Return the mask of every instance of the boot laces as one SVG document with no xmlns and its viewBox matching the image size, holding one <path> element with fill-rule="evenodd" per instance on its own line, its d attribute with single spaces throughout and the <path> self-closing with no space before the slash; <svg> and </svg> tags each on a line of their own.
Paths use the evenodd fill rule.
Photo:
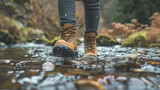
<svg viewBox="0 0 160 90">
<path fill-rule="evenodd" d="M 72 40 L 77 36 L 75 35 L 76 33 L 77 28 L 76 30 L 77 25 L 73 25 L 75 26 L 70 26 L 66 28 L 64 28 L 61 32 L 61 38 L 66 41 L 71 42 L 72 42 Z"/>
<path fill-rule="evenodd" d="M 89 52 L 95 53 L 96 43 L 96 36 L 87 36 L 85 42 L 85 51 L 86 53 Z"/>
</svg>

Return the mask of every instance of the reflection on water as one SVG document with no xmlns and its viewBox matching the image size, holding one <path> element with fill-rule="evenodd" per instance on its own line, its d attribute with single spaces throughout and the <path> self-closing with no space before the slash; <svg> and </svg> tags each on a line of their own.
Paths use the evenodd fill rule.
<svg viewBox="0 0 160 90">
<path fill-rule="evenodd" d="M 156 90 L 160 89 L 160 49 L 156 48 L 129 48 L 119 46 L 107 47 L 98 47 L 99 56 L 95 57 L 84 57 L 83 44 L 79 46 L 78 51 L 79 51 L 78 58 L 68 58 L 56 57 L 52 56 L 52 47 L 48 46 L 30 43 L 31 44 L 17 45 L 13 45 L 5 47 L 0 47 L 0 89 L 22 89 L 29 90 L 33 89 L 48 90 L 52 89 L 53 90 L 67 90 L 65 89 L 72 90 L 92 90 L 93 88 L 96 90 L 100 89 L 113 90 L 144 90 L 149 89 Z"/>
</svg>

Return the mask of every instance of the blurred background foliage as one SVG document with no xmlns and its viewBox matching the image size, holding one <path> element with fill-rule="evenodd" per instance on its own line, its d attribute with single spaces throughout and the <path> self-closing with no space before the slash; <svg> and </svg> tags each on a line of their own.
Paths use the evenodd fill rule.
<svg viewBox="0 0 160 90">
<path fill-rule="evenodd" d="M 108 22 L 109 23 L 113 22 L 126 23 L 132 21 L 130 20 L 134 18 L 136 19 L 141 23 L 146 24 L 150 24 L 150 20 L 148 20 L 149 16 L 150 18 L 154 12 L 156 12 L 160 11 L 160 0 L 111 0 L 108 2 L 111 2 L 109 9 L 108 14 L 106 17 L 106 19 Z"/>
<path fill-rule="evenodd" d="M 33 42 L 40 43 L 46 42 L 49 45 L 53 45 L 57 39 L 59 35 L 60 28 L 58 11 L 57 4 L 58 0 L 0 0 L 0 42 L 2 42 L 6 44 L 19 43 Z M 146 39 L 147 44 L 144 45 L 147 45 L 156 43 L 156 45 L 159 44 L 160 40 L 160 22 L 160 13 L 159 15 L 160 7 L 160 1 L 158 0 L 100 0 L 101 4 L 101 16 L 99 30 L 98 29 L 99 35 L 103 35 L 102 37 L 98 36 L 97 39 L 98 40 L 103 37 L 104 41 L 108 43 L 108 38 L 111 38 L 110 42 L 111 41 L 116 41 L 115 45 L 117 43 L 128 46 L 128 42 L 126 43 L 125 41 L 131 41 L 127 39 L 133 38 L 132 39 L 133 41 L 135 37 L 138 41 Z M 79 26 L 78 34 L 79 38 L 84 36 L 85 25 L 84 20 L 83 4 L 81 1 L 77 1 L 76 4 L 77 5 L 76 20 L 77 24 L 81 24 L 81 26 Z M 137 39 L 138 36 L 145 38 L 143 39 Z M 107 40 L 104 39 L 104 35 L 106 36 Z M 103 40 L 100 41 L 97 42 L 103 43 Z M 133 45 L 134 41 L 129 43 Z M 9 37 L 9 39 L 6 39 L 6 37 Z M 138 45 L 141 46 L 145 46 L 143 45 Z M 4 36 L 5 38 L 6 40 L 4 40 Z M 104 45 L 106 44 L 102 44 L 100 45 Z M 10 41 L 9 43 L 7 42 Z"/>
</svg>

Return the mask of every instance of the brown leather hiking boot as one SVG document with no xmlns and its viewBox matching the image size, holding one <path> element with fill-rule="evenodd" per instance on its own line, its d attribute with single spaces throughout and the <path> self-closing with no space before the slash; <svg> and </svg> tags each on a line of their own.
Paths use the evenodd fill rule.
<svg viewBox="0 0 160 90">
<path fill-rule="evenodd" d="M 85 54 L 86 54 L 90 56 L 98 55 L 97 49 L 96 46 L 97 42 L 96 44 L 96 34 L 94 32 L 90 32 L 85 34 L 84 42 L 85 46 L 84 44 Z"/>
<path fill-rule="evenodd" d="M 62 26 L 61 35 L 61 39 L 56 42 L 53 49 L 53 54 L 54 56 L 67 57 L 72 57 L 76 55 L 77 53 L 77 37 L 76 32 L 77 34 L 76 25 L 74 25 L 74 26 L 68 23 L 66 24 L 64 24 L 63 28 Z"/>
</svg>

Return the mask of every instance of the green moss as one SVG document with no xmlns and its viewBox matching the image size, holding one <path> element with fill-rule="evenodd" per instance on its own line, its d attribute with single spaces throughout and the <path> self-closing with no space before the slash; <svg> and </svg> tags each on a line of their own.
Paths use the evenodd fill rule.
<svg viewBox="0 0 160 90">
<path fill-rule="evenodd" d="M 129 40 L 132 40 L 138 36 L 141 35 L 145 37 L 145 39 L 147 39 L 146 34 L 147 36 L 148 31 L 139 31 L 141 32 L 137 32 L 133 34 L 128 37 Z"/>
<path fill-rule="evenodd" d="M 117 43 L 117 41 L 107 36 L 103 35 L 99 36 L 96 37 L 97 45 L 102 46 L 110 46 L 118 44 Z"/>
<path fill-rule="evenodd" d="M 21 29 L 24 31 L 31 31 L 36 29 L 29 27 L 25 27 Z"/>
<path fill-rule="evenodd" d="M 6 30 L 0 30 L 0 42 L 4 42 L 6 44 L 12 44 L 13 42 L 13 36 L 9 34 Z"/>
<path fill-rule="evenodd" d="M 24 32 L 24 38 L 25 36 L 26 40 L 30 41 L 31 39 L 31 41 L 36 39 L 36 34 L 37 34 L 35 29 L 30 27 L 24 27 L 23 29 L 22 27 L 23 34 Z"/>
<path fill-rule="evenodd" d="M 160 47 L 160 43 L 152 43 L 154 44 L 150 44 L 150 47 Z"/>
<path fill-rule="evenodd" d="M 44 31 L 43 31 L 46 38 L 50 40 L 51 38 L 48 32 Z"/>
<path fill-rule="evenodd" d="M 135 40 L 128 40 L 124 42 L 123 41 L 122 46 L 129 47 L 134 47 L 135 46 L 134 41 Z"/>
<path fill-rule="evenodd" d="M 12 26 L 16 26 L 14 27 L 20 28 L 19 23 L 19 22 L 13 19 L 10 19 L 11 25 Z"/>
<path fill-rule="evenodd" d="M 35 29 L 30 27 L 24 27 L 23 29 L 22 27 L 22 31 L 26 34 L 24 35 L 28 35 L 28 32 L 31 31 L 35 31 Z"/>
<path fill-rule="evenodd" d="M 47 45 L 55 46 L 54 45 L 59 39 L 60 41 L 60 37 L 55 37 L 55 38 L 51 40 L 47 39 L 43 39 L 46 41 Z"/>
<path fill-rule="evenodd" d="M 4 15 L 1 15 L 0 13 L 0 27 L 5 30 L 7 31 L 12 35 L 19 35 L 23 36 L 22 32 L 21 31 L 21 26 L 20 26 L 18 21 L 15 20 Z"/>
<path fill-rule="evenodd" d="M 134 39 L 134 42 L 136 46 L 141 47 L 148 47 L 148 45 L 149 45 L 145 36 L 141 35 L 140 35 Z"/>
<path fill-rule="evenodd" d="M 140 31 L 142 32 L 138 32 L 131 35 L 127 38 L 127 40 L 122 43 L 122 46 L 129 47 L 148 47 L 149 45 L 147 41 L 146 33 L 147 35 L 148 31 Z"/>
</svg>

